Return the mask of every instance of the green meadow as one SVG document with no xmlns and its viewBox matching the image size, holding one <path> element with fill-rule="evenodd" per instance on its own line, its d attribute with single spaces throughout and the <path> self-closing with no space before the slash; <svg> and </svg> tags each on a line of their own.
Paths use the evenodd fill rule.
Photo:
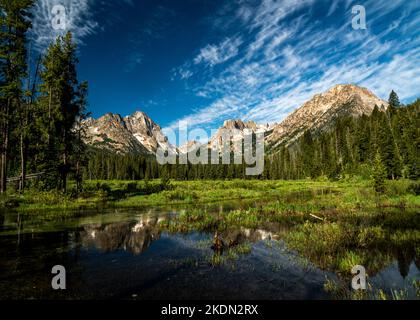
<svg viewBox="0 0 420 320">
<path fill-rule="evenodd" d="M 165 184 L 161 180 L 143 181 L 85 181 L 83 191 L 77 193 L 70 187 L 68 192 L 52 191 L 43 192 L 35 189 L 30 189 L 22 194 L 11 191 L 7 194 L 0 196 L 0 208 L 8 208 L 27 212 L 39 210 L 93 208 L 99 206 L 128 207 L 184 205 L 240 200 L 261 199 L 269 200 L 267 207 L 276 206 L 276 210 L 283 212 L 316 212 L 332 210 L 347 210 L 363 208 L 390 207 L 403 207 L 416 208 L 420 207 L 419 183 L 414 181 L 406 180 L 387 181 L 385 193 L 380 195 L 374 192 L 371 181 L 354 178 L 349 178 L 341 181 L 333 182 L 328 180 L 272 181 L 257 180 L 205 181 L 172 181 Z"/>
<path fill-rule="evenodd" d="M 180 213 L 171 218 L 160 222 L 159 229 L 170 234 L 188 234 L 192 232 L 215 233 L 215 239 L 206 245 L 218 246 L 226 254 L 215 254 L 210 259 L 211 264 L 219 266 L 248 254 L 251 250 L 250 244 L 236 241 L 232 236 L 245 228 L 250 230 L 267 229 L 311 265 L 338 275 L 338 279 L 325 279 L 325 290 L 333 297 L 339 299 L 404 299 L 408 293 L 397 291 L 385 292 L 381 288 L 373 287 L 362 293 L 349 290 L 348 284 L 352 277 L 351 270 L 353 265 L 364 265 L 368 274 L 374 275 L 398 259 L 401 273 L 406 273 L 411 261 L 418 263 L 420 255 L 420 199 L 418 182 L 407 180 L 387 181 L 385 193 L 376 194 L 371 181 L 351 178 L 340 181 L 319 180 L 285 181 L 236 180 L 228 181 L 107 181 L 85 181 L 83 192 L 72 193 L 28 191 L 21 195 L 15 193 L 1 197 L 1 206 L 8 211 L 15 211 L 33 223 L 51 221 L 83 215 L 89 215 L 90 209 L 101 212 L 102 208 L 159 208 Z M 419 284 L 415 282 L 412 287 L 419 288 Z"/>
</svg>

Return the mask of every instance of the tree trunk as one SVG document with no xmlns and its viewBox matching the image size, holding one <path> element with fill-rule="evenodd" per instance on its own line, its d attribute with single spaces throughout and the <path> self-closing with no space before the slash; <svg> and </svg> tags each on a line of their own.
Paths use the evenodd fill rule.
<svg viewBox="0 0 420 320">
<path fill-rule="evenodd" d="M 81 188 L 80 175 L 79 177 L 80 173 L 79 164 L 79 160 L 77 160 L 76 165 L 76 191 L 79 192 Z"/>
<path fill-rule="evenodd" d="M 39 56 L 36 66 L 35 73 L 32 85 L 31 84 L 31 80 L 29 76 L 28 83 L 28 90 L 31 90 L 31 95 L 29 101 L 26 106 L 26 110 L 24 110 L 23 120 L 24 122 L 22 128 L 26 129 L 30 122 L 28 118 L 33 105 L 34 99 L 36 92 L 36 85 L 40 66 L 41 62 L 41 56 Z M 26 168 L 27 158 L 28 142 L 25 138 L 22 130 L 20 139 L 21 157 L 21 176 L 20 191 L 23 192 L 25 187 L 26 181 Z M 28 67 L 28 75 L 30 73 Z"/>
<path fill-rule="evenodd" d="M 21 175 L 20 188 L 19 186 L 20 192 L 23 192 L 25 187 L 26 177 L 26 149 L 23 133 L 21 133 L 20 138 L 20 143 L 21 163 Z"/>
<path fill-rule="evenodd" d="M 1 152 L 0 160 L 1 164 L 0 169 L 0 193 L 2 194 L 6 192 L 7 188 L 7 159 L 8 153 L 7 155 L 9 140 L 9 121 L 10 97 L 7 101 L 7 103 L 4 115 L 5 119 L 4 121 L 3 134 L 3 146 Z"/>
<path fill-rule="evenodd" d="M 47 138 L 47 142 L 48 146 L 50 145 L 50 141 L 51 125 L 51 117 L 52 99 L 52 89 L 50 85 L 49 90 L 49 94 L 48 111 L 48 125 Z"/>
<path fill-rule="evenodd" d="M 62 157 L 63 157 L 62 176 L 62 191 L 65 192 L 66 192 L 67 180 L 67 143 L 67 137 L 65 129 L 64 128 L 63 138 L 63 142 L 64 148 Z"/>
<path fill-rule="evenodd" d="M 9 139 L 8 125 L 6 124 L 3 135 L 4 135 L 3 146 L 3 148 L 1 156 L 1 166 L 0 170 L 1 172 L 0 177 L 1 175 L 1 180 L 0 193 L 5 193 L 7 189 L 7 155 Z"/>
</svg>

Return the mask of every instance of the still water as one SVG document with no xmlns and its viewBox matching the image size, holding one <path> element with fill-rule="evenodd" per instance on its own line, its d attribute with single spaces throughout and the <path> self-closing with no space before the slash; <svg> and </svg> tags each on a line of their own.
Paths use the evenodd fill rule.
<svg viewBox="0 0 420 320">
<path fill-rule="evenodd" d="M 14 212 L 0 214 L 0 299 L 293 299 L 329 299 L 323 287 L 326 279 L 336 279 L 338 275 L 321 270 L 302 257 L 290 250 L 277 233 L 276 226 L 268 226 L 264 229 L 252 229 L 240 228 L 228 231 L 223 237 L 233 239 L 238 243 L 247 243 L 250 248 L 248 252 L 229 256 L 226 252 L 222 263 L 214 264 L 217 253 L 212 250 L 213 233 L 194 232 L 182 234 L 162 233 L 158 223 L 173 218 L 182 210 L 142 209 L 127 209 L 121 210 L 110 209 L 97 212 L 85 212 L 81 217 L 41 222 L 22 219 Z M 400 261 L 396 260 L 370 278 L 370 282 L 383 288 L 407 289 L 410 295 L 415 296 L 412 286 L 413 279 L 420 279 L 419 264 L 414 261 L 407 262 L 403 273 Z M 67 290 L 55 291 L 51 289 L 51 270 L 54 265 L 63 265 L 67 272 Z"/>
</svg>

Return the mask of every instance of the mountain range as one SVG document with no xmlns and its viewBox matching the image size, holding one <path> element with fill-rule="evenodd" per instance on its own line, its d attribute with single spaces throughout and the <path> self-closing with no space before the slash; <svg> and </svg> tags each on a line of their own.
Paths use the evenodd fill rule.
<svg viewBox="0 0 420 320">
<path fill-rule="evenodd" d="M 239 119 L 225 121 L 223 125 L 206 145 L 215 150 L 221 149 L 222 132 L 227 132 L 233 134 L 233 140 L 240 139 L 250 132 L 264 132 L 267 145 L 271 148 L 275 148 L 281 144 L 292 145 L 305 131 L 310 130 L 314 134 L 326 131 L 333 125 L 338 117 L 345 116 L 359 117 L 363 115 L 370 115 L 376 106 L 382 111 L 386 110 L 388 103 L 380 99 L 367 89 L 351 84 L 337 85 L 325 92 L 316 95 L 288 116 L 285 120 L 278 124 L 257 124 L 252 121 L 245 122 Z M 162 128 L 143 112 L 138 111 L 133 114 L 124 118 L 118 114 L 109 113 L 97 119 L 89 118 L 82 123 L 86 133 L 84 141 L 89 145 L 120 153 L 155 154 L 159 146 L 171 152 L 180 153 L 189 153 L 203 144 L 196 141 L 190 141 L 178 148 L 168 142 L 163 133 Z"/>
<path fill-rule="evenodd" d="M 167 150 L 177 152 L 177 148 L 170 144 L 163 135 L 161 127 L 143 112 L 138 111 L 129 116 L 123 117 L 118 114 L 108 113 L 98 119 L 88 118 L 82 124 L 86 131 L 84 142 L 91 146 L 121 153 L 155 154 L 159 146 Z"/>
</svg>

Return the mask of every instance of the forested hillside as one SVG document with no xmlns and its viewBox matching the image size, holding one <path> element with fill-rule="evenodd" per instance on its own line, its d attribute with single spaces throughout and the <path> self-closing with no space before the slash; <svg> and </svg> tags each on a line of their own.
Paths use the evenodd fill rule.
<svg viewBox="0 0 420 320">
<path fill-rule="evenodd" d="M 264 175 L 254 178 L 277 179 L 291 179 L 314 178 L 326 176 L 332 179 L 338 179 L 345 174 L 360 175 L 366 178 L 370 178 L 374 165 L 375 158 L 378 153 L 386 169 L 386 176 L 391 179 L 404 178 L 416 179 L 420 178 L 420 99 L 408 106 L 402 106 L 396 93 L 392 92 L 390 96 L 390 106 L 386 112 L 375 109 L 371 116 L 363 116 L 359 118 L 347 117 L 338 118 L 332 130 L 321 133 L 312 133 L 308 130 L 295 144 L 288 146 L 281 146 L 267 154 Z M 85 178 L 90 179 L 152 179 L 168 174 L 171 178 L 181 180 L 206 179 L 220 179 L 245 178 L 245 165 L 171 165 L 166 167 L 158 166 L 153 157 L 145 157 L 134 155 L 120 155 L 101 150 L 92 150 L 89 157 Z"/>
<path fill-rule="evenodd" d="M 365 115 L 359 118 L 347 117 L 342 117 L 337 120 L 332 130 L 319 134 L 307 131 L 294 146 L 287 147 L 283 146 L 269 158 L 266 173 L 267 177 L 275 179 L 296 179 L 310 177 L 314 178 L 323 175 L 333 178 L 339 178 L 341 174 L 358 174 L 369 178 L 377 152 L 386 169 L 386 174 L 389 179 L 394 179 L 403 177 L 417 180 L 420 176 L 420 99 L 408 106 L 401 106 L 397 94 L 393 91 L 390 96 L 388 111 L 382 112 L 376 108 L 370 117 Z"/>
</svg>

